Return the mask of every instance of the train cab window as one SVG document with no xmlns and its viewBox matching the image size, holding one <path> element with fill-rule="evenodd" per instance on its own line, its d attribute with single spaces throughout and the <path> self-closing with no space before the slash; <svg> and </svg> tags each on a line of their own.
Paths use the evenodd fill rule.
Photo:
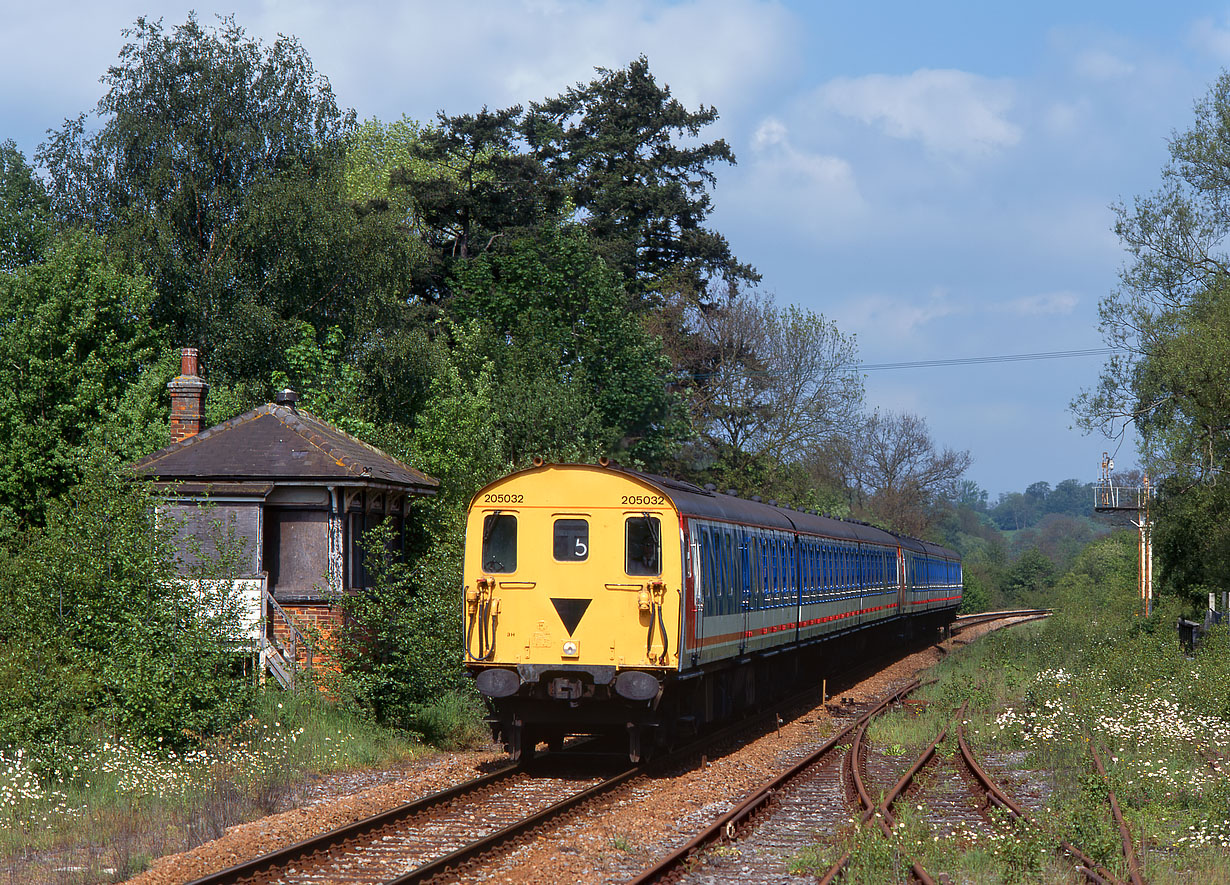
<svg viewBox="0 0 1230 885">
<path fill-rule="evenodd" d="M 589 549 L 589 526 L 587 520 L 581 519 L 559 519 L 554 522 L 553 547 L 554 560 L 558 561 L 575 562 L 587 560 Z"/>
<path fill-rule="evenodd" d="M 626 521 L 626 573 L 631 576 L 661 575 L 661 532 L 660 521 L 657 517 L 643 516 L 641 517 L 629 517 Z"/>
<path fill-rule="evenodd" d="M 507 573 L 516 571 L 517 559 L 517 520 L 515 515 L 496 512 L 485 516 L 483 525 L 482 570 L 489 573 Z"/>
</svg>

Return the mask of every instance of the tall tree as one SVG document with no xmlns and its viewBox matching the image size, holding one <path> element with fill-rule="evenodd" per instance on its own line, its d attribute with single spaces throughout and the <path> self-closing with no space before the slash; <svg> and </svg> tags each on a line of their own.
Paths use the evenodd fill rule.
<svg viewBox="0 0 1230 885">
<path fill-rule="evenodd" d="M 771 299 L 732 285 L 718 304 L 694 304 L 688 314 L 694 361 L 688 390 L 696 429 L 715 455 L 725 455 L 737 467 L 764 457 L 777 462 L 798 462 L 831 445 L 859 421 L 863 389 L 858 371 L 855 341 L 822 316 L 793 306 L 778 308 Z"/>
<path fill-rule="evenodd" d="M 0 326 L 0 512 L 38 523 L 48 502 L 76 482 L 99 448 L 110 447 L 121 457 L 133 458 L 165 443 L 165 410 L 162 387 L 173 373 L 165 362 L 160 363 L 156 336 L 147 319 L 153 291 L 148 280 L 126 274 L 95 236 L 77 233 L 53 248 L 45 261 L 0 277 L 0 314 L 7 319 Z"/>
<path fill-rule="evenodd" d="M 672 96 L 669 86 L 658 84 L 650 71 L 648 60 L 642 55 L 622 70 L 598 69 L 598 77 L 586 85 L 579 84 L 558 97 L 532 105 L 523 125 L 525 136 L 534 154 L 566 184 L 569 198 L 590 231 L 601 255 L 621 275 L 628 290 L 636 299 L 650 299 L 650 292 L 668 285 L 703 292 L 711 278 L 758 280 L 753 268 L 736 261 L 724 236 L 703 226 L 712 209 L 708 188 L 715 184 L 714 164 L 735 162 L 734 153 L 725 141 L 698 142 L 701 130 L 718 119 L 716 108 L 703 106 L 691 112 Z"/>
<path fill-rule="evenodd" d="M 500 380 L 495 395 L 512 461 L 522 462 L 534 454 L 564 456 L 571 460 L 617 454 L 646 463 L 656 463 L 671 452 L 684 427 L 677 399 L 665 389 L 669 365 L 658 339 L 644 331 L 618 278 L 597 255 L 586 232 L 576 225 L 544 226 L 532 234 L 500 245 L 457 269 L 453 313 L 465 320 L 482 322 L 494 331 L 492 359 Z"/>
<path fill-rule="evenodd" d="M 95 111 L 101 128 L 87 133 L 85 115 L 66 121 L 36 155 L 49 171 L 49 192 L 58 217 L 105 233 L 114 248 L 152 276 L 157 295 L 151 307 L 153 320 L 181 343 L 203 347 L 207 367 L 265 382 L 271 368 L 265 355 L 280 353 L 297 338 L 297 321 L 308 320 L 321 332 L 337 323 L 350 331 L 355 321 L 354 298 L 377 286 L 355 273 L 378 249 L 345 247 L 362 238 L 355 215 L 342 198 L 340 171 L 344 138 L 353 126 L 353 114 L 339 111 L 327 80 L 317 74 L 305 50 L 295 38 L 281 37 L 269 47 L 248 38 L 231 17 L 208 29 L 192 17 L 167 32 L 160 22 L 141 18 L 124 34 L 128 41 L 103 79 L 106 90 Z M 271 331 L 283 339 L 267 347 Z"/>
<path fill-rule="evenodd" d="M 50 243 L 54 228 L 50 211 L 50 202 L 42 182 L 34 173 L 11 139 L 0 143 L 0 272 L 9 272 L 37 261 Z"/>
<path fill-rule="evenodd" d="M 935 522 L 943 506 L 958 495 L 962 476 L 973 460 L 968 452 L 936 447 L 923 418 L 909 413 L 875 413 L 870 416 L 854 438 L 850 454 L 850 472 L 857 501 L 870 514 L 894 529 L 914 535 L 924 535 Z"/>
<path fill-rule="evenodd" d="M 546 219 L 554 217 L 562 205 L 562 193 L 538 160 L 517 150 L 520 106 L 507 109 L 452 116 L 440 112 L 436 126 L 419 130 L 415 138 L 405 143 L 409 163 L 390 172 L 390 192 L 408 196 L 416 227 L 440 263 L 438 283 L 442 283 L 454 265 L 487 251 L 502 237 L 514 237 L 527 232 Z"/>
<path fill-rule="evenodd" d="M 1106 363 L 1096 388 L 1085 392 L 1072 404 L 1083 427 L 1117 437 L 1129 422 L 1137 428 L 1146 457 L 1155 473 L 1180 472 L 1209 480 L 1224 469 L 1230 447 L 1230 281 L 1230 258 L 1225 249 L 1230 230 L 1230 72 L 1223 74 L 1196 107 L 1193 127 L 1170 140 L 1170 156 L 1159 191 L 1118 207 L 1115 229 L 1132 257 L 1122 274 L 1119 289 L 1101 303 L 1101 327 L 1105 341 L 1117 350 Z"/>
<path fill-rule="evenodd" d="M 1227 514 L 1226 473 L 1230 468 L 1230 252 L 1230 72 L 1224 72 L 1196 105 L 1194 125 L 1170 139 L 1170 156 L 1158 191 L 1117 207 L 1116 231 L 1131 254 L 1117 290 L 1100 304 L 1103 339 L 1117 349 L 1105 365 L 1096 388 L 1085 392 L 1072 404 L 1083 427 L 1116 436 L 1130 423 L 1136 428 L 1142 454 L 1155 483 L 1162 479 L 1157 519 L 1160 584 L 1168 590 L 1197 594 L 1209 585 L 1223 585 L 1229 580 L 1221 526 Z"/>
</svg>

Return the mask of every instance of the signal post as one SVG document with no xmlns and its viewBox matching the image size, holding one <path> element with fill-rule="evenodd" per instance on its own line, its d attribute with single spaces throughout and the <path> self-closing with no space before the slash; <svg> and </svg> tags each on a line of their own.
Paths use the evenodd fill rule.
<svg viewBox="0 0 1230 885">
<path fill-rule="evenodd" d="M 1139 530 L 1138 588 L 1144 615 L 1148 617 L 1152 611 L 1153 598 L 1152 579 L 1152 534 L 1153 524 L 1150 514 L 1150 501 L 1155 493 L 1146 472 L 1139 486 L 1118 486 L 1113 483 L 1112 474 L 1115 465 L 1108 453 L 1104 452 L 1100 479 L 1094 490 L 1094 510 L 1100 513 L 1112 513 L 1119 512 L 1133 514 L 1131 521 Z"/>
</svg>

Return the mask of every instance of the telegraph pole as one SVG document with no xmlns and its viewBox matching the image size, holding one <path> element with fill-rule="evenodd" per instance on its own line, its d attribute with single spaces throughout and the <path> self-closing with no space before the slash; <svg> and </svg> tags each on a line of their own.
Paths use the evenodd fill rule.
<svg viewBox="0 0 1230 885">
<path fill-rule="evenodd" d="M 1115 486 L 1111 475 L 1115 465 L 1108 453 L 1104 452 L 1100 479 L 1094 490 L 1094 508 L 1096 512 L 1117 512 L 1134 514 L 1130 519 L 1139 530 L 1138 588 L 1143 613 L 1147 617 L 1151 615 L 1153 604 L 1152 560 L 1152 534 L 1153 524 L 1150 513 L 1150 503 L 1155 491 L 1145 473 L 1139 486 Z"/>
</svg>

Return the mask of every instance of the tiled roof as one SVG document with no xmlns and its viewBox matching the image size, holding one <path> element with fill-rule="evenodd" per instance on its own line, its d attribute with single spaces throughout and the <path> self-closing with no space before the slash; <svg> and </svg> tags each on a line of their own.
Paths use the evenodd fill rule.
<svg viewBox="0 0 1230 885">
<path fill-rule="evenodd" d="M 164 480 L 223 481 L 253 480 L 314 481 L 334 480 L 344 484 L 393 484 L 421 494 L 433 494 L 440 482 L 302 410 L 285 405 L 270 403 L 210 428 L 137 461 L 132 468 L 138 475 Z"/>
</svg>

